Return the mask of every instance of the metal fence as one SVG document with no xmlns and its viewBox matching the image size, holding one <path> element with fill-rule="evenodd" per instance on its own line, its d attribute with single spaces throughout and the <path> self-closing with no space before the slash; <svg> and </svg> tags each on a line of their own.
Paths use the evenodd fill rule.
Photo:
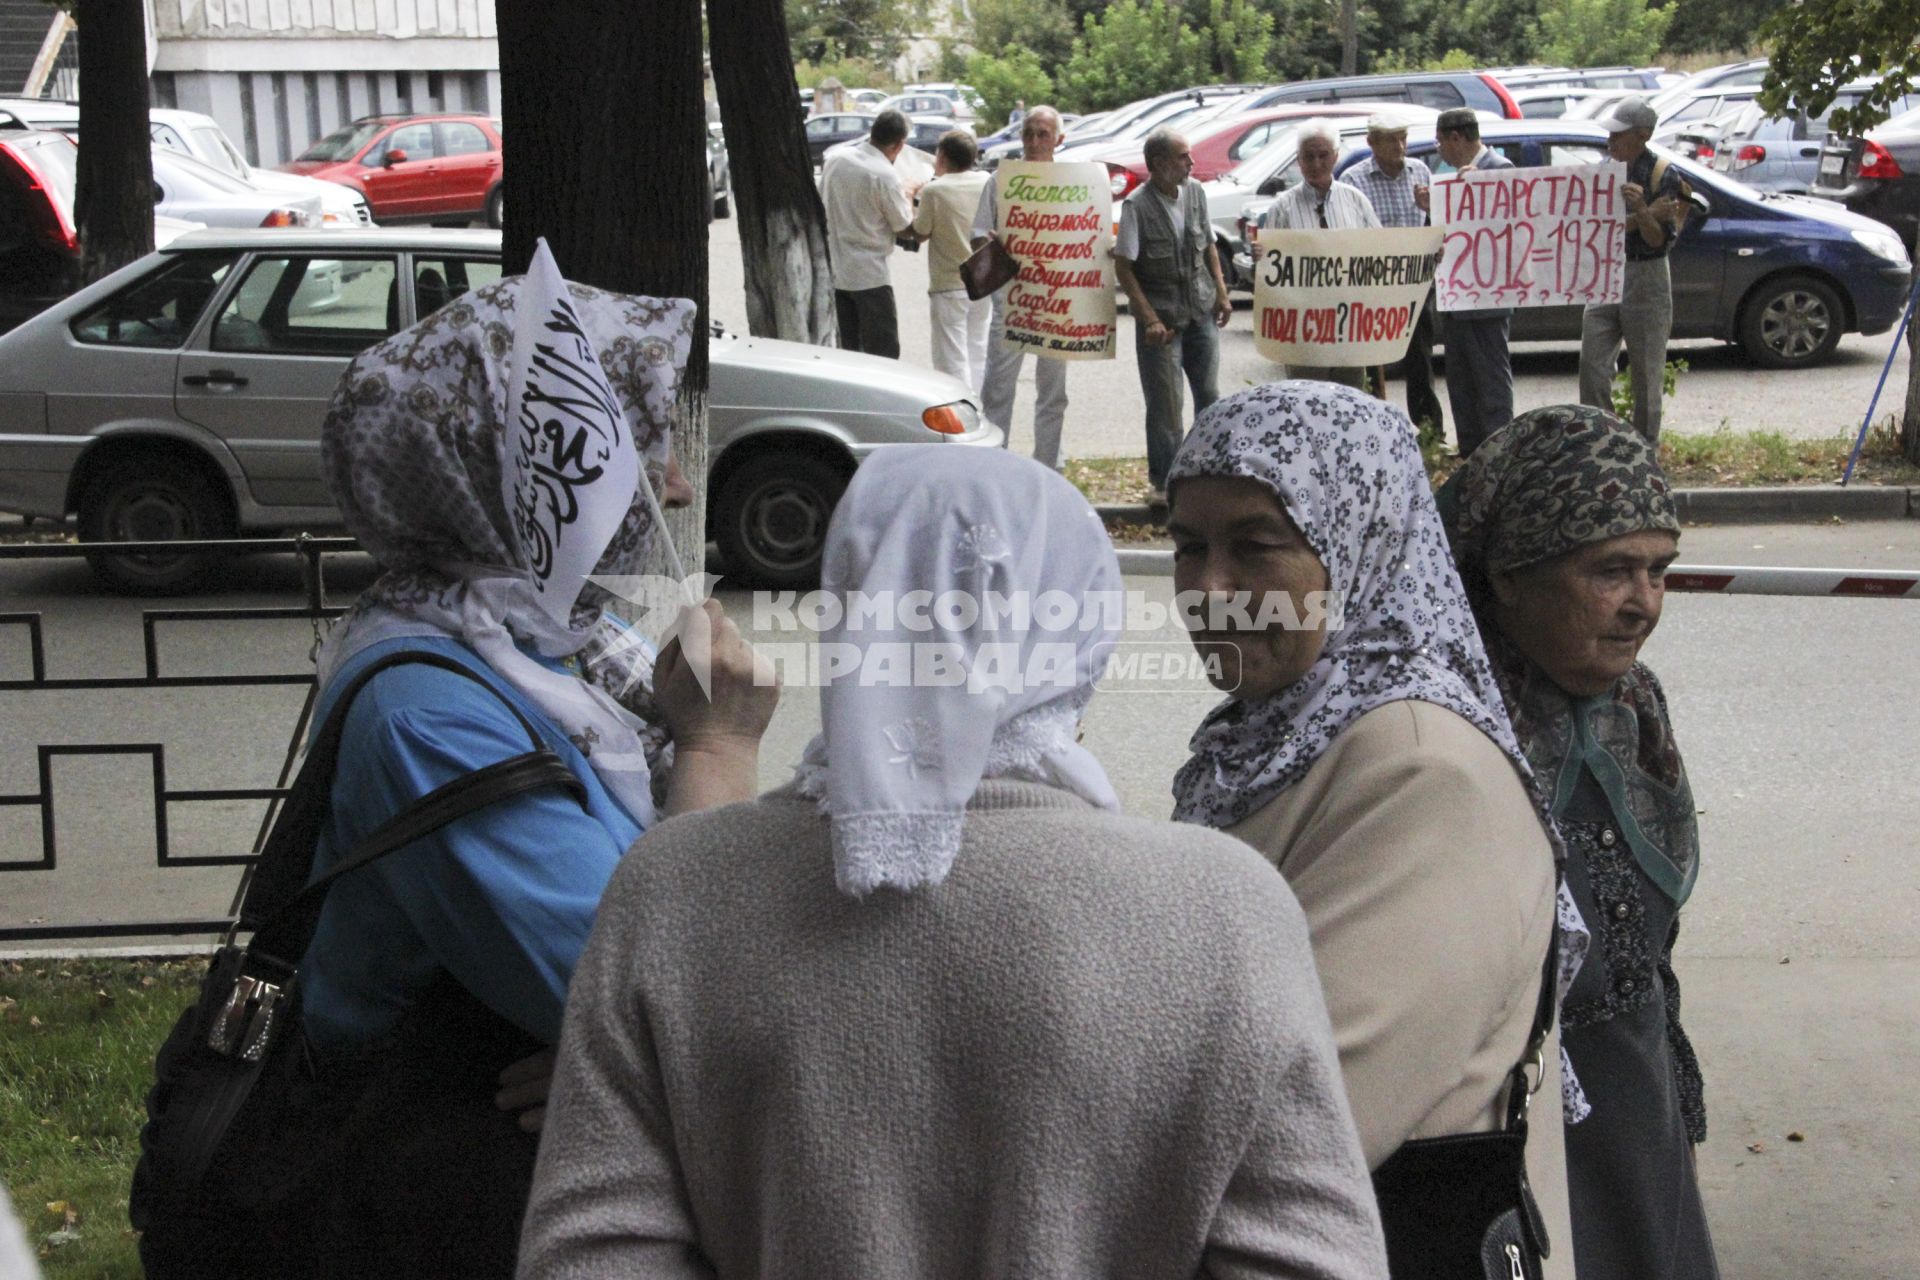
<svg viewBox="0 0 1920 1280">
<path fill-rule="evenodd" d="M 154 608 L 141 611 L 143 670 L 138 675 L 49 676 L 42 616 L 39 612 L 0 612 L 0 635 L 25 634 L 29 673 L 25 678 L 0 679 L 0 692 L 108 691 L 305 686 L 307 691 L 273 788 L 179 789 L 167 784 L 167 745 L 156 742 L 124 742 L 36 744 L 36 787 L 32 792 L 0 794 L 0 808 L 31 808 L 39 811 L 40 847 L 38 858 L 0 861 L 0 872 L 53 872 L 59 864 L 59 812 L 53 774 L 55 761 L 80 757 L 125 756 L 146 757 L 150 771 L 156 865 L 161 868 L 199 868 L 249 865 L 255 860 L 289 781 L 313 708 L 315 688 L 314 669 L 246 675 L 164 675 L 160 628 L 241 621 L 304 620 L 316 628 L 345 610 L 328 602 L 325 577 L 326 557 L 359 550 L 353 539 L 304 537 L 197 543 L 114 543 L 115 553 L 202 551 L 224 556 L 281 553 L 299 557 L 303 576 L 303 602 L 298 606 L 237 608 Z M 176 855 L 169 844 L 169 813 L 177 806 L 236 800 L 266 802 L 266 810 L 250 850 L 230 854 Z M 91 938 L 178 936 L 224 933 L 231 923 L 231 915 L 221 918 L 0 926 L 0 943 Z M 0 546 L 0 561 L 76 559 L 101 550 L 98 546 L 58 543 Z"/>
<path fill-rule="evenodd" d="M 0 861 L 0 872 L 54 872 L 59 864 L 59 818 L 54 777 L 55 761 L 80 757 L 126 756 L 147 758 L 150 774 L 156 866 L 163 869 L 249 866 L 256 859 L 298 759 L 315 703 L 315 674 L 310 664 L 295 671 L 242 675 L 167 675 L 161 652 L 161 628 L 242 621 L 301 620 L 313 625 L 317 644 L 320 625 L 346 611 L 328 600 L 325 575 L 327 558 L 360 550 L 350 537 L 304 537 L 200 543 L 115 543 L 118 553 L 206 551 L 221 555 L 290 554 L 300 558 L 304 596 L 299 606 L 239 608 L 153 608 L 142 610 L 142 671 L 137 675 L 49 676 L 43 619 L 39 612 L 0 612 L 0 645 L 10 633 L 25 637 L 29 675 L 0 680 L 0 692 L 108 691 L 305 686 L 306 692 L 273 787 L 189 789 L 168 786 L 166 744 L 156 742 L 36 743 L 35 790 L 0 795 L 0 808 L 37 808 L 40 828 L 39 857 Z M 1739 566 L 1673 566 L 1666 576 L 1668 590 L 1711 593 L 1920 599 L 1920 572 L 1835 570 Z M 169 813 L 178 806 L 225 801 L 264 801 L 266 808 L 250 850 L 224 854 L 177 855 L 169 845 Z M 86 939 L 200 936 L 225 933 L 238 906 L 237 896 L 226 917 L 53 924 L 0 925 L 0 944 Z M 0 561 L 76 559 L 101 550 L 98 546 L 58 543 L 0 546 Z M 1172 573 L 1172 553 L 1164 550 L 1120 550 L 1122 572 L 1142 576 L 1166 576 Z"/>
</svg>

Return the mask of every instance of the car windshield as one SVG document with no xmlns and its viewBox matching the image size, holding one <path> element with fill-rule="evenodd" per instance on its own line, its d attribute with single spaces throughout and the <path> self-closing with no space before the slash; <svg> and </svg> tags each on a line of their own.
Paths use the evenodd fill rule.
<svg viewBox="0 0 1920 1280">
<path fill-rule="evenodd" d="M 1731 189 L 1732 194 L 1751 200 L 1761 201 L 1767 193 L 1725 173 L 1715 171 L 1671 150 L 1651 145 L 1650 150 L 1669 161 L 1697 191 L 1708 192 Z"/>
<path fill-rule="evenodd" d="M 297 158 L 303 161 L 341 161 L 353 159 L 384 127 L 380 122 L 363 122 L 344 127 L 319 141 Z"/>
<path fill-rule="evenodd" d="M 216 127 L 197 127 L 191 132 L 200 146 L 200 155 L 220 157 L 218 161 L 209 161 L 234 176 L 245 180 L 249 171 L 243 158 L 235 151 L 221 130 Z"/>
<path fill-rule="evenodd" d="M 1225 175 L 1225 180 L 1243 186 L 1258 186 L 1275 168 L 1282 155 L 1290 156 L 1294 150 L 1293 141 L 1299 125 L 1290 125 L 1274 133 L 1268 144 L 1252 156 L 1243 161 Z"/>
</svg>

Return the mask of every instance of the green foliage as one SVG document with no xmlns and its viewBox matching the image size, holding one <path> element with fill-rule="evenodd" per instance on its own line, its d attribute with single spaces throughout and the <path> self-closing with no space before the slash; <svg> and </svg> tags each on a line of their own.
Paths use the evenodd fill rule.
<svg viewBox="0 0 1920 1280">
<path fill-rule="evenodd" d="M 1068 62 L 1079 23 L 1071 8 L 1058 0 L 970 0 L 969 42 L 983 55 L 1005 57 L 1022 51 L 1030 52 L 1051 75 Z"/>
<path fill-rule="evenodd" d="M 785 0 L 788 35 L 796 58 L 817 63 L 839 57 L 890 61 L 904 49 L 910 32 L 926 20 L 927 0 Z"/>
<path fill-rule="evenodd" d="M 1852 107 L 1833 110 L 1829 125 L 1835 132 L 1859 133 L 1887 119 L 1893 105 L 1920 80 L 1920 10 L 1907 0 L 1805 0 L 1779 11 L 1763 25 L 1762 36 L 1773 46 L 1772 62 L 1759 100 L 1768 110 L 1780 112 L 1797 102 L 1815 114 L 1826 109 L 1842 85 L 1864 76 L 1882 72 L 1886 76 Z"/>
<path fill-rule="evenodd" d="M 977 132 L 983 134 L 996 131 L 1006 123 L 1016 102 L 1023 101 L 1030 107 L 1052 100 L 1054 86 L 1052 78 L 1043 68 L 1037 55 L 1030 50 L 1016 47 L 1009 50 L 1004 57 L 976 53 L 966 64 L 966 81 L 974 87 L 985 103 L 985 110 L 977 124 Z"/>
<path fill-rule="evenodd" d="M 1183 23 L 1180 10 L 1162 0 L 1118 0 L 1101 15 L 1087 14 L 1082 35 L 1074 40 L 1071 57 L 1058 78 L 1064 103 L 1084 111 L 1102 110 L 1188 85 L 1212 81 L 1210 41 Z"/>
<path fill-rule="evenodd" d="M 1274 16 L 1253 0 L 1209 0 L 1208 23 L 1213 49 L 1212 68 L 1219 81 L 1225 83 L 1250 83 L 1262 81 L 1269 73 L 1274 45 Z"/>
<path fill-rule="evenodd" d="M 1419 69 L 1464 70 L 1487 66 L 1524 63 L 1532 60 L 1539 0 L 1396 0 L 1378 0 L 1361 11 L 1361 69 L 1372 72 Z"/>
<path fill-rule="evenodd" d="M 1625 421 L 1631 421 L 1634 405 L 1631 377 L 1631 370 L 1621 370 L 1616 375 L 1611 386 L 1611 398 L 1615 415 Z M 1667 361 L 1663 371 L 1662 386 L 1662 399 L 1671 396 L 1675 391 L 1678 375 L 1687 371 L 1689 367 L 1688 361 L 1682 359 Z"/>
<path fill-rule="evenodd" d="M 1754 44 L 1764 20 L 1788 6 L 1789 0 L 1673 0 L 1674 17 L 1666 37 L 1665 52 L 1684 54 L 1746 48 Z"/>
<path fill-rule="evenodd" d="M 1673 5 L 1651 6 L 1644 0 L 1542 0 L 1535 56 L 1546 62 L 1577 66 L 1645 63 L 1652 60 L 1660 48 L 1674 13 Z"/>
<path fill-rule="evenodd" d="M 1415 71 L 1469 71 L 1481 66 L 1483 61 L 1464 49 L 1454 48 L 1439 57 L 1410 62 L 1400 50 L 1391 50 L 1375 59 L 1370 69 L 1378 73 Z"/>
<path fill-rule="evenodd" d="M 829 44 L 827 52 L 820 61 L 802 60 L 795 63 L 796 85 L 800 88 L 816 88 L 829 78 L 838 79 L 845 88 L 872 88 L 895 92 L 900 87 L 888 71 L 869 58 L 843 56 L 835 45 Z"/>
</svg>

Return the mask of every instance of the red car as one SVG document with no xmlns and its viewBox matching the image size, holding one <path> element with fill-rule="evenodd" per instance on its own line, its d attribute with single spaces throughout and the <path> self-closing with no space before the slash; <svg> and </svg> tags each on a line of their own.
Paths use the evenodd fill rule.
<svg viewBox="0 0 1920 1280">
<path fill-rule="evenodd" d="M 485 218 L 487 226 L 501 227 L 503 210 L 501 133 L 497 119 L 474 115 L 386 115 L 361 118 L 312 145 L 301 157 L 280 167 L 283 171 L 337 182 L 363 193 L 378 224 Z"/>
<path fill-rule="evenodd" d="M 1384 108 L 1380 105 L 1295 104 L 1209 120 L 1181 132 L 1189 143 L 1194 166 L 1191 179 L 1202 182 L 1219 178 L 1306 118 L 1368 115 Z M 1144 139 L 1135 139 L 1091 150 L 1084 158 L 1106 164 L 1112 178 L 1112 196 L 1117 202 L 1147 181 L 1149 175 L 1143 153 Z"/>
</svg>

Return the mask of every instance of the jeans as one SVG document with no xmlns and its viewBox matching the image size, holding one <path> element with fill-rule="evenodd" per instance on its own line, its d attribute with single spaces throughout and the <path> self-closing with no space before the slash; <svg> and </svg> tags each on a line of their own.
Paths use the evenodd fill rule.
<svg viewBox="0 0 1920 1280">
<path fill-rule="evenodd" d="M 1027 353 L 1023 347 L 1002 341 L 1005 301 L 1010 284 L 993 294 L 986 374 L 982 390 L 982 410 L 987 419 L 1006 433 L 1005 445 L 1011 444 L 1013 408 L 1020 370 Z M 1035 379 L 1037 395 L 1034 419 L 1034 459 L 1053 469 L 1060 470 L 1062 425 L 1068 402 L 1066 386 L 1067 362 L 1035 356 Z"/>
<path fill-rule="evenodd" d="M 840 348 L 897 360 L 900 352 L 896 307 L 892 287 L 888 285 L 872 289 L 853 291 L 834 289 Z"/>
<path fill-rule="evenodd" d="M 1184 435 L 1181 377 L 1183 372 L 1190 387 L 1196 416 L 1218 399 L 1217 376 L 1220 334 L 1209 315 L 1202 314 L 1171 330 L 1172 341 L 1164 345 L 1150 346 L 1145 343 L 1146 326 L 1135 323 L 1135 345 L 1141 386 L 1146 408 L 1146 438 L 1149 480 L 1154 489 L 1164 489 L 1170 467 Z"/>
<path fill-rule="evenodd" d="M 985 380 L 992 307 L 988 299 L 972 300 L 961 290 L 930 292 L 931 356 L 934 369 L 957 378 L 978 394 Z"/>
<path fill-rule="evenodd" d="M 1671 280 L 1668 259 L 1664 257 L 1626 262 L 1622 303 L 1589 305 L 1583 313 L 1579 382 L 1581 403 L 1612 412 L 1612 385 L 1619 351 L 1624 343 L 1628 355 L 1633 396 L 1632 425 L 1650 442 L 1658 442 L 1661 425 L 1666 349 L 1672 323 Z"/>
</svg>

